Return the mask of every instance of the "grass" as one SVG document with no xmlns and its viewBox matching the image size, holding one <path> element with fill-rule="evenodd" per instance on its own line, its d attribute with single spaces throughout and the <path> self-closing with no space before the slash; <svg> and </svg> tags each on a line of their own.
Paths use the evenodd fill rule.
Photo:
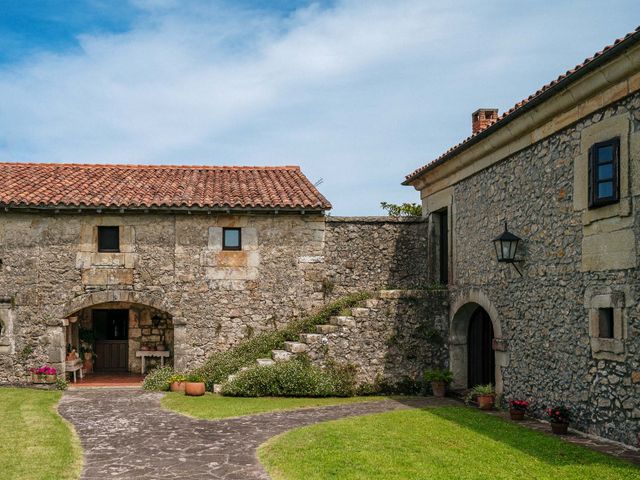
<svg viewBox="0 0 640 480">
<path fill-rule="evenodd" d="M 177 392 L 165 394 L 161 402 L 163 407 L 191 417 L 203 419 L 216 419 L 241 416 L 275 411 L 345 404 L 368 401 L 385 400 L 386 397 L 309 398 L 275 397 L 263 397 L 251 398 L 229 397 L 212 394 L 206 394 L 200 397 L 189 397 Z"/>
<path fill-rule="evenodd" d="M 260 460 L 274 480 L 321 479 L 360 480 L 495 479 L 611 480 L 640 479 L 640 469 L 630 464 L 576 445 L 569 444 L 560 440 L 469 408 L 459 407 L 443 407 L 428 409 L 399 411 L 323 423 L 290 431 L 272 439 L 258 450 Z"/>
<path fill-rule="evenodd" d="M 71 428 L 56 411 L 55 407 L 61 397 L 61 392 L 30 389 L 0 388 L 0 462 L 0 475 L 2 479 L 39 480 L 70 480 L 79 478 L 82 460 L 82 452 L 75 434 Z"/>
</svg>

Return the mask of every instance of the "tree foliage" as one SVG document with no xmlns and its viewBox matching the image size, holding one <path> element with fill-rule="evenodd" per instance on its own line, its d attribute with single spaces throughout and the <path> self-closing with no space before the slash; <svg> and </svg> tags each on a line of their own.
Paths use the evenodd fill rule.
<svg viewBox="0 0 640 480">
<path fill-rule="evenodd" d="M 384 202 L 381 202 L 381 208 L 387 212 L 389 216 L 397 217 L 408 216 L 421 216 L 422 212 L 422 209 L 420 205 L 416 203 L 408 203 L 396 204 Z"/>
</svg>

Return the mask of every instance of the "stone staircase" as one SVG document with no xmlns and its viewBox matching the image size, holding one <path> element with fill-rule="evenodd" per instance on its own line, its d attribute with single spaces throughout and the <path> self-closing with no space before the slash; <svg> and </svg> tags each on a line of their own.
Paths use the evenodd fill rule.
<svg viewBox="0 0 640 480">
<path fill-rule="evenodd" d="M 316 325 L 315 332 L 306 332 L 299 335 L 298 341 L 285 341 L 282 349 L 271 350 L 271 358 L 260 358 L 255 362 L 260 366 L 268 366 L 280 362 L 286 362 L 302 354 L 308 355 L 313 364 L 325 365 L 329 358 L 360 364 L 371 370 L 361 380 L 372 382 L 374 371 L 381 372 L 389 348 L 387 344 L 389 337 L 395 335 L 397 326 L 389 311 L 394 311 L 394 307 L 402 296 L 395 291 L 382 291 L 375 293 L 372 298 L 361 301 L 357 306 L 350 308 L 350 315 L 331 316 L 328 323 Z M 222 384 L 214 385 L 214 392 L 221 392 Z M 233 380 L 238 372 L 228 377 L 227 381 Z M 250 367 L 243 367 L 239 371 L 245 371 Z"/>
<path fill-rule="evenodd" d="M 261 358 L 256 360 L 257 366 L 268 366 L 280 362 L 289 361 L 299 354 L 307 354 L 313 347 L 329 343 L 329 335 L 341 332 L 348 333 L 350 329 L 356 328 L 358 321 L 362 322 L 369 314 L 371 309 L 379 304 L 380 300 L 376 298 L 372 298 L 360 302 L 362 306 L 351 308 L 351 315 L 347 316 L 333 316 L 329 318 L 329 323 L 316 325 L 315 329 L 315 333 L 301 333 L 299 336 L 299 341 L 285 341 L 283 345 L 283 349 L 275 349 L 271 351 L 271 358 Z M 238 372 L 228 376 L 227 381 L 233 380 L 239 372 L 245 371 L 250 367 L 243 367 Z M 214 387 L 214 393 L 220 393 L 223 384 L 216 384 Z"/>
</svg>

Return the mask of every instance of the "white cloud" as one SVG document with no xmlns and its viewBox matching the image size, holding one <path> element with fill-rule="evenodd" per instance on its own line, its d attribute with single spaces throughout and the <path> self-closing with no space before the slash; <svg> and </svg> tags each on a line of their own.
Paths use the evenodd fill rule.
<svg viewBox="0 0 640 480">
<path fill-rule="evenodd" d="M 0 159 L 22 161 L 218 164 L 300 164 L 312 180 L 324 177 L 323 191 L 335 205 L 337 214 L 377 213 L 379 201 L 417 200 L 417 193 L 399 185 L 404 175 L 468 134 L 470 112 L 479 104 L 506 107 L 551 78 L 606 43 L 633 28 L 621 14 L 607 13 L 617 20 L 595 38 L 590 27 L 602 20 L 602 14 L 583 11 L 574 21 L 585 25 L 578 44 L 565 44 L 570 35 L 558 28 L 572 2 L 566 1 L 542 11 L 523 2 L 521 19 L 504 10 L 510 3 L 498 2 L 487 5 L 469 1 L 445 8 L 442 3 L 419 0 L 389 1 L 344 1 L 329 9 L 313 5 L 284 18 L 216 3 L 190 3 L 187 9 L 182 2 L 137 0 L 148 13 L 126 33 L 82 36 L 80 52 L 56 55 L 44 54 L 26 59 L 23 63 L 0 69 Z"/>
</svg>

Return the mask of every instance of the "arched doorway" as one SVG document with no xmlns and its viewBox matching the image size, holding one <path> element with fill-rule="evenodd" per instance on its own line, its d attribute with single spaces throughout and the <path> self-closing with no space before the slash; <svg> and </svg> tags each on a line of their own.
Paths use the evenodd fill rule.
<svg viewBox="0 0 640 480">
<path fill-rule="evenodd" d="M 502 368 L 507 367 L 509 362 L 509 355 L 502 334 L 500 318 L 498 312 L 486 294 L 480 289 L 473 287 L 458 292 L 451 304 L 450 314 L 449 367 L 454 376 L 452 388 L 463 390 L 479 384 L 493 383 L 498 394 L 503 392 Z"/>
<path fill-rule="evenodd" d="M 482 307 L 478 306 L 470 316 L 467 337 L 467 387 L 472 388 L 477 385 L 495 384 L 495 355 L 493 349 L 494 332 L 490 316 Z"/>
</svg>

